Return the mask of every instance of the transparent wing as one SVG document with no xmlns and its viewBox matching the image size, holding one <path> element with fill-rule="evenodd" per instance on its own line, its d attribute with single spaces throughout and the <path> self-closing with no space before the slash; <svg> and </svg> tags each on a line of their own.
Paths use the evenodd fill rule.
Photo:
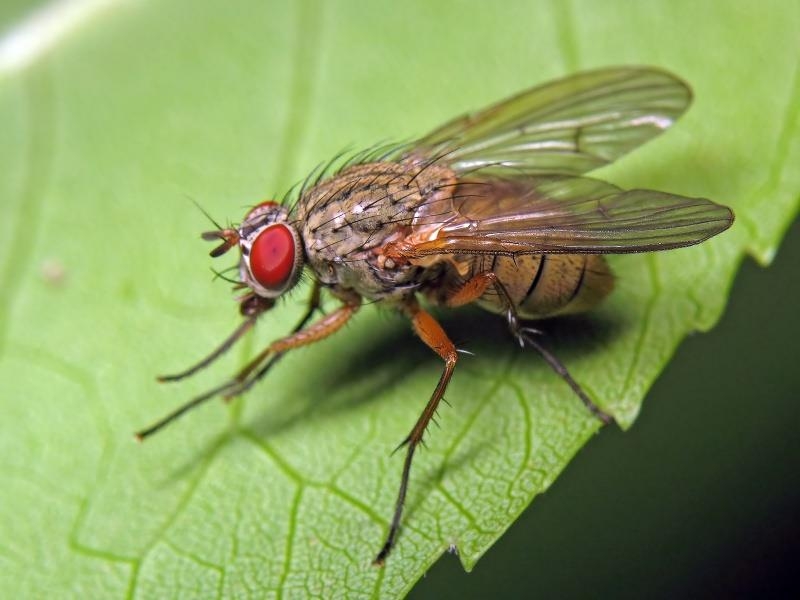
<svg viewBox="0 0 800 600">
<path fill-rule="evenodd" d="M 400 254 L 409 257 L 454 253 L 536 254 L 541 253 L 627 253 L 665 250 L 699 243 L 725 230 L 732 224 L 734 217 L 731 209 L 702 198 L 691 198 L 645 189 L 623 190 L 609 183 L 585 177 L 548 176 L 526 179 L 472 181 L 459 184 L 453 197 L 421 207 L 414 221 L 414 231 L 399 248 Z"/>
<path fill-rule="evenodd" d="M 667 72 L 645 67 L 617 67 L 584 72 L 535 87 L 476 113 L 464 115 L 442 126 L 418 141 L 416 153 L 443 158 L 457 173 L 510 176 L 512 171 L 519 175 L 560 174 L 578 175 L 608 164 L 667 129 L 685 111 L 691 100 L 691 91 L 686 84 Z"/>
</svg>

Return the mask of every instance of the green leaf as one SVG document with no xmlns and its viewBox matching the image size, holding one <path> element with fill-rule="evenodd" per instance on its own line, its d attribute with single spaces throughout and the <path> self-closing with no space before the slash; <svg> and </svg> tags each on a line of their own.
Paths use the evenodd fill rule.
<svg viewBox="0 0 800 600">
<path fill-rule="evenodd" d="M 692 84 L 697 102 L 673 131 L 597 175 L 617 183 L 712 198 L 733 206 L 738 220 L 730 231 L 702 246 L 658 255 L 614 259 L 619 289 L 593 316 L 543 324 L 548 344 L 592 395 L 629 427 L 647 390 L 687 332 L 711 327 L 720 316 L 737 267 L 747 252 L 768 263 L 797 210 L 800 185 L 800 11 L 794 2 L 770 2 L 770 11 L 747 2 L 574 3 L 278 2 L 120 3 L 94 16 L 27 67 L 0 72 L 1 190 L 5 217 L 0 223 L 0 402 L 3 410 L 0 587 L 4 596 L 400 596 L 451 546 L 468 570 L 598 430 L 598 424 L 537 355 L 515 349 L 500 318 L 467 309 L 441 315 L 454 340 L 477 355 L 462 359 L 428 444 L 415 461 L 404 524 L 397 547 L 383 570 L 370 566 L 391 516 L 403 458 L 390 453 L 407 434 L 437 380 L 441 365 L 397 317 L 368 306 L 345 332 L 285 359 L 268 380 L 230 406 L 208 405 L 139 447 L 131 432 L 230 374 L 264 343 L 289 329 L 302 310 L 303 290 L 266 318 L 254 335 L 210 371 L 180 385 L 158 386 L 152 376 L 179 369 L 205 354 L 239 321 L 226 285 L 211 280 L 207 246 L 195 235 L 209 226 L 187 198 L 195 199 L 217 218 L 235 221 L 262 196 L 277 195 L 340 148 L 420 135 L 448 118 L 567 72 L 609 64 L 654 64 L 674 71 Z"/>
</svg>

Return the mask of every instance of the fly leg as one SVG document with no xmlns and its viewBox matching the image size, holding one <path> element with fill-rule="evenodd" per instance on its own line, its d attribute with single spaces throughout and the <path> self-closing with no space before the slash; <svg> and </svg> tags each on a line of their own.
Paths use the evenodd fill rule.
<svg viewBox="0 0 800 600">
<path fill-rule="evenodd" d="M 251 293 L 240 299 L 240 312 L 245 318 L 239 327 L 214 350 L 210 354 L 194 365 L 178 373 L 158 376 L 157 380 L 161 382 L 174 382 L 188 377 L 203 369 L 215 361 L 231 348 L 246 332 L 253 328 L 259 317 L 274 306 L 274 300 L 263 298 Z M 292 330 L 292 334 L 303 328 L 309 320 L 315 311 L 319 309 L 321 300 L 321 286 L 315 280 L 304 315 Z"/>
<path fill-rule="evenodd" d="M 494 272 L 482 272 L 469 279 L 446 300 L 446 305 L 455 307 L 464 305 L 479 299 L 490 287 L 494 288 L 502 300 L 506 311 L 508 323 L 512 334 L 518 341 L 522 347 L 526 345 L 533 347 L 544 359 L 553 370 L 565 381 L 593 415 L 605 424 L 613 423 L 613 417 L 605 412 L 595 404 L 572 376 L 562 362 L 537 341 L 534 336 L 539 333 L 536 329 L 524 327 L 520 325 L 516 309 L 505 287 Z"/>
<path fill-rule="evenodd" d="M 313 313 L 318 307 L 318 292 L 312 294 L 312 300 L 316 298 L 317 303 L 311 302 L 306 313 L 297 326 L 292 334 L 271 343 L 232 378 L 220 385 L 194 398 L 146 429 L 140 431 L 135 434 L 136 439 L 140 441 L 152 435 L 190 410 L 210 399 L 219 395 L 228 398 L 241 394 L 259 381 L 278 360 L 289 350 L 319 341 L 338 331 L 360 307 L 360 297 L 349 299 L 340 307 L 307 327 L 303 328 Z"/>
<path fill-rule="evenodd" d="M 595 404 L 572 376 L 562 362 L 546 348 L 536 341 L 534 337 L 540 331 L 530 328 L 525 328 L 519 327 L 515 334 L 523 346 L 528 345 L 534 348 L 545 360 L 556 373 L 565 381 L 584 404 L 589 411 L 604 424 L 611 424 L 615 419 Z"/>
<path fill-rule="evenodd" d="M 270 309 L 273 305 L 272 301 L 268 301 L 255 296 L 242 302 L 242 313 L 245 317 L 244 321 L 220 345 L 204 358 L 190 367 L 178 373 L 157 376 L 157 380 L 161 382 L 174 382 L 191 376 L 211 364 L 225 353 L 255 325 L 260 315 Z"/>
<path fill-rule="evenodd" d="M 290 335 L 273 342 L 263 350 L 230 381 L 236 383 L 225 392 L 225 398 L 229 399 L 245 392 L 261 379 L 276 361 L 290 350 L 315 343 L 328 337 L 342 328 L 361 306 L 361 298 L 354 294 L 335 310 L 326 315 L 306 328 L 296 331 Z M 259 368 L 260 364 L 268 358 L 270 359 Z"/>
<path fill-rule="evenodd" d="M 394 545 L 398 532 L 408 487 L 410 470 L 415 450 L 422 440 L 427 427 L 434 415 L 450 380 L 457 361 L 457 353 L 456 348 L 439 323 L 412 298 L 403 307 L 404 312 L 409 316 L 414 330 L 424 343 L 443 359 L 445 363 L 444 369 L 433 393 L 410 433 L 397 449 L 406 445 L 406 452 L 398 495 L 393 516 L 385 543 L 373 561 L 374 565 L 383 565 Z"/>
<path fill-rule="evenodd" d="M 227 402 L 231 401 L 234 397 L 242 394 L 248 390 L 265 376 L 280 360 L 286 354 L 286 350 L 274 354 L 246 381 L 240 381 L 238 385 L 221 391 L 225 392 L 223 398 Z M 291 332 L 292 335 L 297 333 L 304 328 L 312 316 L 321 307 L 321 284 L 316 280 L 313 285 L 311 294 L 306 311 L 303 316 Z M 360 304 L 360 298 L 354 297 L 353 304 Z M 244 371 L 244 368 L 237 376 L 241 375 Z M 255 360 L 259 360 L 257 356 Z"/>
</svg>

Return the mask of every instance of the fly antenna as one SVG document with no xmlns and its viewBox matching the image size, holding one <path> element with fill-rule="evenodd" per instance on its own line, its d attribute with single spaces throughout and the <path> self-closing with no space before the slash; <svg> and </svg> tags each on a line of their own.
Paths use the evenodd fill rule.
<svg viewBox="0 0 800 600">
<path fill-rule="evenodd" d="M 210 213 L 203 208 L 194 198 L 187 196 L 187 197 L 206 218 L 220 231 L 224 229 L 210 214 Z"/>
<path fill-rule="evenodd" d="M 242 281 L 234 279 L 226 275 L 227 271 L 233 270 L 238 268 L 238 265 L 234 265 L 233 267 L 219 271 L 215 269 L 211 268 L 211 270 L 214 275 L 214 280 L 221 279 L 227 282 L 238 286 L 242 285 Z"/>
</svg>

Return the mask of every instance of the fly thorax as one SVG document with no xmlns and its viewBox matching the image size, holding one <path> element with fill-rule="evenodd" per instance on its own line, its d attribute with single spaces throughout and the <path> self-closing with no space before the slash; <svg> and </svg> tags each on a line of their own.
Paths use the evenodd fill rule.
<svg viewBox="0 0 800 600">
<path fill-rule="evenodd" d="M 409 286 L 414 287 L 420 268 L 410 264 L 388 264 L 381 259 L 380 248 L 410 233 L 413 219 L 419 207 L 433 200 L 437 200 L 448 183 L 445 173 L 452 174 L 448 169 L 432 165 L 425 169 L 408 161 L 398 163 L 371 163 L 350 167 L 306 192 L 301 199 L 298 208 L 298 220 L 302 225 L 302 235 L 309 264 L 323 283 L 353 289 L 364 296 L 376 298 L 397 293 L 406 293 Z"/>
</svg>

